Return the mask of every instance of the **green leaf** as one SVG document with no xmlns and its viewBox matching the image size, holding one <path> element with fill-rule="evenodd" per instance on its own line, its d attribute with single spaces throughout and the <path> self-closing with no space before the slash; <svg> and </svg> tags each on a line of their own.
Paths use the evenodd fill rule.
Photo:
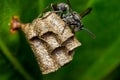
<svg viewBox="0 0 120 80">
<path fill-rule="evenodd" d="M 91 66 L 87 72 L 86 72 L 81 80 L 100 80 L 110 73 L 112 71 L 119 66 L 120 62 L 120 55 L 118 51 L 119 49 L 120 42 L 120 38 L 118 39 L 116 39 L 118 40 L 114 42 L 111 46 L 112 47 L 109 47 L 107 51 L 105 51 L 103 55 L 102 55 L 100 59 L 99 59 Z"/>
<path fill-rule="evenodd" d="M 85 31 L 80 31 L 76 33 L 76 36 L 82 44 L 83 45 L 78 48 L 77 48 L 72 62 L 62 67 L 62 68 L 55 72 L 47 75 L 42 75 L 35 58 L 33 53 L 23 33 L 19 31 L 15 34 L 11 34 L 9 30 L 11 29 L 8 25 L 10 22 L 12 16 L 16 15 L 20 17 L 21 22 L 25 23 L 29 23 L 33 21 L 50 3 L 54 3 L 65 2 L 65 0 L 59 0 L 61 1 L 55 0 L 5 0 L 1 0 L 0 3 L 0 80 L 31 80 L 29 79 L 38 80 L 42 80 L 42 76 L 44 80 L 119 80 L 120 78 L 119 76 L 120 72 L 120 52 L 119 48 L 120 42 L 120 30 L 120 26 L 119 28 L 120 22 L 120 10 L 119 5 L 120 1 L 118 0 L 108 0 L 110 1 L 104 0 L 70 0 L 73 10 L 78 11 L 76 12 L 80 13 L 89 7 L 93 8 L 92 12 L 84 18 L 82 20 L 84 26 L 90 30 L 96 35 L 96 39 L 92 39 Z"/>
<path fill-rule="evenodd" d="M 3 52 L 3 53 L 9 61 L 20 74 L 23 75 L 26 80 L 32 80 L 31 76 L 26 72 L 22 66 L 14 56 L 13 58 L 12 52 L 11 54 L 5 45 L 4 45 L 2 41 L 0 41 L 0 46 Z M 4 64 L 4 66 L 5 66 L 5 65 Z"/>
<path fill-rule="evenodd" d="M 38 79 L 41 80 L 42 78 L 41 72 L 39 68 L 35 58 L 31 49 L 28 44 L 28 43 L 25 38 L 23 34 L 21 36 L 21 32 L 17 32 L 16 34 L 11 34 L 10 32 L 10 28 L 8 24 L 9 24 L 12 17 L 12 16 L 16 15 L 20 17 L 23 23 L 24 22 L 31 21 L 39 14 L 38 11 L 38 3 L 33 3 L 34 1 L 30 0 L 32 1 L 16 0 L 17 1 L 10 0 L 6 0 L 4 1 L 0 1 L 0 9 L 1 7 L 0 14 L 1 14 L 0 17 L 0 36 L 0 79 L 3 80 L 34 80 Z M 22 20 L 21 16 L 26 16 L 26 15 L 28 16 L 23 18 L 26 18 Z M 34 14 L 30 12 L 34 12 L 32 10 L 36 11 L 36 13 Z M 27 6 L 32 4 L 32 6 L 28 8 Z M 21 14 L 25 13 L 24 14 L 24 15 Z M 28 14 L 29 12 L 29 16 Z M 26 19 L 28 20 L 25 20 Z"/>
</svg>

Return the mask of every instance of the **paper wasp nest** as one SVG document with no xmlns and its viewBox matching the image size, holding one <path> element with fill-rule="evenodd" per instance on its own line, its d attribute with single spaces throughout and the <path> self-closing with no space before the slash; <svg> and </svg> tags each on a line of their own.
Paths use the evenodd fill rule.
<svg viewBox="0 0 120 80">
<path fill-rule="evenodd" d="M 38 18 L 34 20 L 31 24 L 27 24 L 22 27 L 23 32 L 25 33 L 26 37 L 28 40 L 33 51 L 38 63 L 41 70 L 43 74 L 48 74 L 48 73 L 56 71 L 59 68 L 65 64 L 71 61 L 73 57 L 74 49 L 81 45 L 81 43 L 75 38 L 73 33 L 72 33 L 70 28 L 69 27 L 65 25 L 64 21 L 57 15 L 56 14 L 51 12 L 47 12 L 42 18 Z"/>
</svg>

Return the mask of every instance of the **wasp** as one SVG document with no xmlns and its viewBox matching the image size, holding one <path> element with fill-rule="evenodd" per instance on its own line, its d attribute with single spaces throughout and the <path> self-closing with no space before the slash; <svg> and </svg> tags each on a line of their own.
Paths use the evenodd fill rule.
<svg viewBox="0 0 120 80">
<path fill-rule="evenodd" d="M 50 11 L 57 13 L 65 23 L 69 26 L 71 27 L 69 28 L 71 28 L 73 33 L 74 33 L 81 30 L 85 30 L 86 31 L 94 38 L 96 37 L 91 31 L 84 27 L 84 25 L 82 23 L 82 18 L 91 12 L 92 8 L 89 8 L 84 11 L 80 14 L 75 11 L 72 10 L 70 0 L 66 0 L 66 3 L 60 2 L 62 3 L 55 4 L 51 4 L 51 6 L 52 10 Z"/>
</svg>

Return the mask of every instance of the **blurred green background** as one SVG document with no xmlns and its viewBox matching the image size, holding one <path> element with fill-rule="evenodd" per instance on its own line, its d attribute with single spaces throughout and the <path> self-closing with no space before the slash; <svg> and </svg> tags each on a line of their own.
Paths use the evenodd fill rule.
<svg viewBox="0 0 120 80">
<path fill-rule="evenodd" d="M 96 35 L 96 39 L 93 39 L 84 31 L 77 32 L 76 35 L 79 40 L 82 44 L 83 45 L 76 49 L 76 52 L 74 56 L 73 61 L 63 67 L 57 71 L 53 73 L 45 75 L 41 75 L 39 68 L 35 59 L 32 51 L 28 43 L 25 38 L 24 34 L 20 31 L 15 34 L 11 34 L 9 30 L 11 28 L 7 25 L 10 21 L 12 16 L 16 15 L 19 16 L 21 21 L 25 23 L 30 23 L 34 19 L 43 11 L 45 7 L 51 3 L 65 2 L 65 0 L 0 0 L 0 80 L 120 80 L 120 5 L 120 0 L 70 0 L 73 10 L 74 10 L 80 13 L 89 7 L 93 8 L 92 12 L 88 15 L 82 20 L 84 25 L 89 29 Z"/>
</svg>

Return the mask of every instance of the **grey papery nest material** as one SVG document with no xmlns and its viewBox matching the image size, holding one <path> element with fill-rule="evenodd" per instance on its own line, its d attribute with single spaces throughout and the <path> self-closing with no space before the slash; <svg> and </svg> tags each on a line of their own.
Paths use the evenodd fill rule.
<svg viewBox="0 0 120 80">
<path fill-rule="evenodd" d="M 24 27 L 22 27 L 23 32 L 25 33 L 26 37 L 28 40 L 36 58 L 40 68 L 43 74 L 47 74 L 55 71 L 59 69 L 60 67 L 69 62 L 72 60 L 75 48 L 76 48 L 82 44 L 76 39 L 74 35 L 71 31 L 71 30 L 59 16 L 54 13 L 50 12 L 48 12 L 41 18 L 39 18 L 35 19 L 32 23 L 24 25 Z"/>
</svg>

